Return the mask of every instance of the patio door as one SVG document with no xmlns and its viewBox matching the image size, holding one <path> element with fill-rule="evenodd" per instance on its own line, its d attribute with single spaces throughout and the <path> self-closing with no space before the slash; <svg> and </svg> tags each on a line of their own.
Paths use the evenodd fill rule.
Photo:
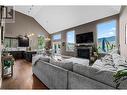
<svg viewBox="0 0 127 95">
<path fill-rule="evenodd" d="M 53 46 L 52 47 L 54 51 L 55 54 L 60 54 L 61 48 L 61 42 L 60 41 L 58 42 L 53 42 Z"/>
</svg>

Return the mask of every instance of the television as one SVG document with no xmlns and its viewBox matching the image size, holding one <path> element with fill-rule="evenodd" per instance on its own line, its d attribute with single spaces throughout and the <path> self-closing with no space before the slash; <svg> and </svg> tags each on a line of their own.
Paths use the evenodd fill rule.
<svg viewBox="0 0 127 95">
<path fill-rule="evenodd" d="M 18 46 L 21 47 L 29 47 L 29 38 L 26 36 L 19 36 L 18 39 Z"/>
<path fill-rule="evenodd" d="M 87 32 L 89 33 L 77 34 L 76 37 L 76 42 L 77 44 L 82 43 L 93 43 L 93 32 Z"/>
</svg>

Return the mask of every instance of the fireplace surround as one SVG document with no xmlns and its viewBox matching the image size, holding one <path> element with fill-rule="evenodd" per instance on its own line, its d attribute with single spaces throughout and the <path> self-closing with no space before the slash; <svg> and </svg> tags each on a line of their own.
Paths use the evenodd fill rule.
<svg viewBox="0 0 127 95">
<path fill-rule="evenodd" d="M 76 56 L 80 58 L 90 59 L 90 58 L 92 54 L 92 46 L 80 46 L 76 47 L 76 53 L 77 55 Z"/>
</svg>

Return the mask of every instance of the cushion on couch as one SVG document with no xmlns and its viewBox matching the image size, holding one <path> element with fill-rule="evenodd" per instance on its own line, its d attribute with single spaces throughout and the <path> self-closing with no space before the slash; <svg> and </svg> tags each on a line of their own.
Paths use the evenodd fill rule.
<svg viewBox="0 0 127 95">
<path fill-rule="evenodd" d="M 125 59 L 126 61 L 126 59 L 118 54 L 112 54 L 112 56 L 113 64 L 115 65 L 109 64 L 106 65 L 104 61 L 98 60 L 96 60 L 94 64 L 93 63 L 92 67 L 100 69 L 98 70 L 100 71 L 96 73 L 95 76 L 91 77 L 99 81 L 109 85 L 115 87 L 116 84 L 112 81 L 114 81 L 114 77 L 113 76 L 117 71 L 122 70 L 127 68 L 127 65 Z M 124 88 L 123 83 L 120 87 L 120 88 Z"/>
<path fill-rule="evenodd" d="M 98 70 L 100 71 L 96 72 L 95 76 L 91 77 L 93 78 L 94 78 L 94 79 L 109 85 L 115 87 L 115 83 L 114 82 L 113 83 L 114 79 L 113 75 L 117 72 L 117 68 L 113 67 L 115 66 L 111 64 L 107 64 L 107 65 L 100 60 L 96 60 L 94 64 L 91 66 L 94 68 L 98 68 Z"/>
<path fill-rule="evenodd" d="M 109 55 L 105 55 L 101 60 L 104 65 L 114 65 L 112 57 L 112 55 L 108 54 Z"/>
<path fill-rule="evenodd" d="M 74 63 L 86 65 L 88 66 L 89 65 L 89 61 L 90 60 L 81 58 L 71 57 L 73 58 L 65 59 Z"/>
<path fill-rule="evenodd" d="M 47 56 L 43 56 L 38 59 L 49 63 L 50 62 L 50 58 Z"/>
<path fill-rule="evenodd" d="M 49 62 L 50 60 L 51 59 L 47 56 L 40 55 L 36 55 L 32 57 L 32 64 L 35 65 L 38 60 L 43 60 L 41 61 Z"/>
<path fill-rule="evenodd" d="M 101 60 L 97 60 L 97 62 L 95 62 L 93 66 L 88 66 L 80 64 L 74 64 L 73 67 L 73 71 L 77 73 L 85 76 L 98 81 L 114 87 L 115 87 L 115 83 L 112 81 L 114 81 L 114 77 L 113 76 L 116 71 L 116 68 L 113 68 L 112 65 L 107 65 L 103 64 Z"/>
<path fill-rule="evenodd" d="M 64 68 L 68 70 L 74 71 L 73 70 L 73 62 L 66 60 L 62 59 L 64 60 L 59 61 L 52 58 L 50 59 L 50 63 Z"/>
<path fill-rule="evenodd" d="M 116 66 L 127 66 L 126 58 L 118 54 L 112 54 L 113 61 L 115 65 Z"/>
<path fill-rule="evenodd" d="M 95 73 L 99 71 L 99 69 L 97 68 L 93 68 L 90 66 L 85 65 L 81 64 L 74 64 L 73 67 L 73 72 L 75 72 L 82 75 L 89 77 L 91 77 L 95 75 Z"/>
</svg>

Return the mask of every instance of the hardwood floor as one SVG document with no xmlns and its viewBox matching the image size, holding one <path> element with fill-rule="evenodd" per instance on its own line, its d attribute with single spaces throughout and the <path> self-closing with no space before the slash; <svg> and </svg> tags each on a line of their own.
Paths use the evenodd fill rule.
<svg viewBox="0 0 127 95">
<path fill-rule="evenodd" d="M 14 70 L 13 77 L 9 78 L 3 79 L 2 84 L 2 89 L 48 89 L 34 74 L 33 76 L 32 69 L 32 63 L 28 62 L 25 60 L 19 60 L 15 61 L 14 67 L 13 72 Z"/>
</svg>

